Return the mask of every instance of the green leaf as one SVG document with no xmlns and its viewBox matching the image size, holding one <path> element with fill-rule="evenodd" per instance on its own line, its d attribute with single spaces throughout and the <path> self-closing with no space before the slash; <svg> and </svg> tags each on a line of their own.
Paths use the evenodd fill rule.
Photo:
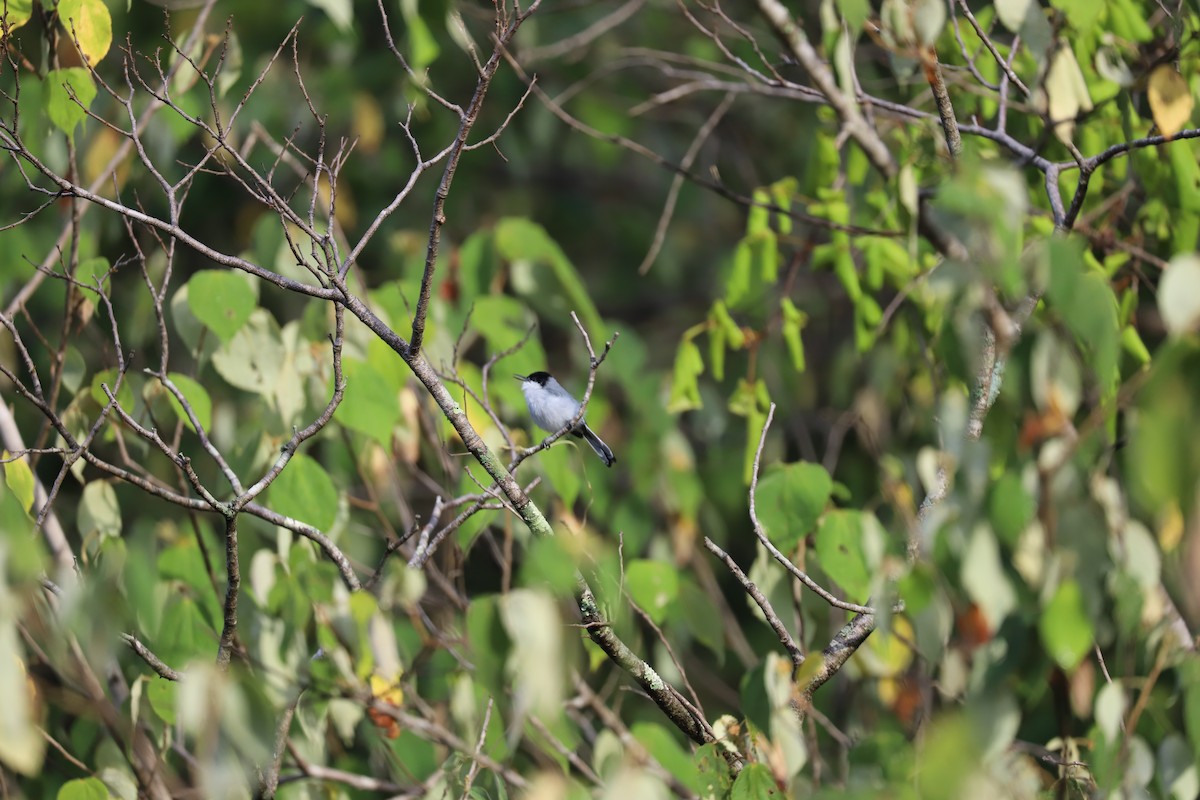
<svg viewBox="0 0 1200 800">
<path fill-rule="evenodd" d="M 1015 548 L 1021 534 L 1032 520 L 1037 507 L 1033 497 L 1025 490 L 1020 475 L 1013 470 L 1002 475 L 992 488 L 989 500 L 989 517 L 997 534 L 1003 542 L 1011 548 Z"/>
<path fill-rule="evenodd" d="M 229 270 L 201 270 L 189 278 L 187 299 L 190 309 L 196 318 L 211 330 L 224 342 L 228 343 L 247 321 L 257 305 L 256 283 L 248 280 L 242 275 Z"/>
<path fill-rule="evenodd" d="M 361 432 L 386 447 L 391 445 L 393 429 L 400 420 L 401 410 L 398 396 L 391 383 L 370 364 L 357 359 L 345 358 L 343 364 L 346 385 L 344 397 L 335 414 L 335 419 L 345 427 Z"/>
<path fill-rule="evenodd" d="M 1175 506 L 1187 520 L 1196 501 L 1196 487 L 1200 477 L 1200 346 L 1194 337 L 1171 338 L 1156 351 L 1150 377 L 1137 394 L 1136 435 L 1130 437 L 1129 454 L 1125 464 L 1125 475 L 1135 498 L 1153 513 Z"/>
<path fill-rule="evenodd" d="M 558 245 L 541 226 L 525 218 L 511 217 L 500 220 L 495 227 L 495 244 L 501 257 L 512 262 L 513 284 L 516 291 L 536 307 L 544 320 L 549 315 L 562 320 L 569 320 L 570 311 L 576 311 L 594 339 L 605 327 L 577 270 Z"/>
<path fill-rule="evenodd" d="M 493 595 L 472 598 L 466 614 L 466 630 L 472 661 L 475 666 L 475 676 L 482 686 L 495 694 L 506 690 L 505 667 L 512 644 L 505 626 L 501 623 L 499 607 L 500 597 Z"/>
<path fill-rule="evenodd" d="M 576 586 L 574 571 L 564 567 L 578 561 L 581 551 L 570 543 L 569 537 L 559 536 L 543 536 L 532 538 L 527 547 L 520 567 L 521 585 L 527 587 L 544 587 L 557 596 L 569 596 Z"/>
<path fill-rule="evenodd" d="M 1041 615 L 1039 622 L 1039 629 L 1043 645 L 1058 665 L 1064 670 L 1069 671 L 1074 669 L 1089 651 L 1093 641 L 1093 626 L 1084 606 L 1081 588 L 1075 580 L 1067 580 L 1060 585 Z"/>
<path fill-rule="evenodd" d="M 4 21 L 9 28 L 10 32 L 23 25 L 32 17 L 32 0 L 6 0 L 1 8 L 4 15 Z"/>
<path fill-rule="evenodd" d="M 728 763 L 722 755 L 717 742 L 698 747 L 692 756 L 698 773 L 696 785 L 692 788 L 703 798 L 723 798 L 729 795 L 732 785 L 732 776 Z"/>
<path fill-rule="evenodd" d="M 770 211 L 764 207 L 771 204 L 771 197 L 765 189 L 755 189 L 752 196 L 752 202 L 747 214 L 746 235 L 751 236 L 769 230 Z"/>
<path fill-rule="evenodd" d="M 417 74 L 421 74 L 433 63 L 440 53 L 440 49 L 435 38 L 419 8 L 418 0 L 401 0 L 400 4 L 406 27 L 408 46 L 406 51 L 411 67 Z"/>
<path fill-rule="evenodd" d="M 224 380 L 235 387 L 271 397 L 279 381 L 283 366 L 287 360 L 287 353 L 278 324 L 266 309 L 257 308 L 231 339 L 214 352 L 212 359 L 214 367 Z"/>
<path fill-rule="evenodd" d="M 585 470 L 599 463 L 595 458 L 589 445 L 579 438 L 568 436 L 561 439 L 553 446 L 539 455 L 540 467 L 548 477 L 558 499 L 568 508 L 572 507 L 584 486 Z"/>
<path fill-rule="evenodd" d="M 1068 22 L 1077 32 L 1086 34 L 1091 31 L 1104 9 L 1104 4 L 1095 2 L 1091 0 L 1051 0 L 1051 6 L 1062 11 L 1066 17 Z M 1025 0 L 1026 5 L 1032 0 Z"/>
<path fill-rule="evenodd" d="M 531 589 L 516 589 L 504 595 L 499 604 L 500 616 L 512 644 L 507 664 L 512 681 L 514 693 L 532 710 L 549 723 L 562 713 L 562 703 L 565 698 L 567 665 L 563 658 L 563 624 L 556 601 L 548 593 Z"/>
<path fill-rule="evenodd" d="M 189 597 L 177 594 L 170 599 L 164 612 L 159 636 L 148 646 L 168 664 L 183 664 L 198 658 L 211 658 L 215 650 L 216 632 L 206 621 L 196 601 Z"/>
<path fill-rule="evenodd" d="M 848 597 L 863 601 L 869 591 L 870 577 L 864 554 L 863 526 L 860 512 L 845 510 L 834 510 L 825 515 L 815 535 L 815 548 L 818 561 L 824 571 L 841 586 Z"/>
<path fill-rule="evenodd" d="M 116 494 L 110 482 L 106 480 L 92 480 L 84 488 L 79 507 L 77 522 L 81 537 L 86 539 L 94 534 L 102 536 L 119 536 L 122 529 L 122 518 Z"/>
<path fill-rule="evenodd" d="M 23 456 L 14 458 L 6 449 L 2 454 L 5 461 L 3 467 L 5 482 L 9 489 L 13 492 L 24 511 L 28 513 L 32 507 L 34 500 L 35 480 L 29 465 Z"/>
<path fill-rule="evenodd" d="M 688 629 L 697 640 L 715 654 L 719 663 L 723 661 L 725 652 L 725 635 L 723 618 L 712 597 L 689 579 L 681 581 L 679 597 L 679 610 Z"/>
<path fill-rule="evenodd" d="M 802 331 L 808 320 L 808 315 L 797 309 L 790 299 L 785 297 L 781 299 L 782 321 L 782 328 L 781 332 L 787 347 L 794 369 L 799 373 L 803 373 L 806 368 L 806 361 L 804 348 L 801 336 Z"/>
<path fill-rule="evenodd" d="M 318 461 L 304 454 L 295 454 L 269 488 L 270 506 L 278 512 L 311 525 L 321 531 L 329 531 L 336 518 L 339 501 L 339 494 L 332 480 Z"/>
<path fill-rule="evenodd" d="M 702 404 L 697 379 L 703 373 L 704 365 L 699 349 L 692 340 L 686 339 L 680 343 L 676 356 L 673 373 L 673 379 L 670 398 L 667 409 L 671 414 L 700 408 Z"/>
<path fill-rule="evenodd" d="M 777 786 L 770 770 L 767 765 L 760 763 L 750 763 L 739 774 L 733 784 L 730 795 L 731 800 L 765 800 L 769 798 L 779 798 L 783 797 Z"/>
<path fill-rule="evenodd" d="M 89 64 L 95 66 L 108 52 L 112 39 L 112 20 L 107 8 L 102 0 L 59 0 L 57 8 L 60 20 L 70 38 L 77 43 L 79 49 Z"/>
<path fill-rule="evenodd" d="M 156 568 L 162 580 L 176 580 L 199 592 L 206 588 L 211 590 L 203 554 L 195 539 L 189 538 L 180 540 L 159 552 L 156 561 Z"/>
<path fill-rule="evenodd" d="M 964 795 L 964 786 L 971 776 L 977 772 L 980 754 L 976 738 L 969 719 L 964 714 L 951 713 L 938 717 L 929 727 L 928 737 L 923 745 L 915 774 L 916 796 L 926 800 L 960 800 Z"/>
<path fill-rule="evenodd" d="M 723 301 L 717 300 L 710 311 L 710 320 L 722 329 L 732 349 L 742 349 L 745 345 L 745 335 L 742 329 L 732 317 Z"/>
<path fill-rule="evenodd" d="M 1123 349 L 1140 365 L 1145 365 L 1149 364 L 1151 360 L 1151 356 L 1138 331 L 1132 326 L 1122 329 L 1121 340 Z"/>
<path fill-rule="evenodd" d="M 132 411 L 134 407 L 134 396 L 128 376 L 122 381 L 119 388 L 115 388 L 119 372 L 114 368 L 101 371 L 93 377 L 90 392 L 94 401 L 102 407 L 106 407 L 110 402 L 108 396 L 104 390 L 104 385 L 114 393 L 120 406 L 127 411 Z"/>
<path fill-rule="evenodd" d="M 626 587 L 633 601 L 639 606 L 657 623 L 661 624 L 666 617 L 668 609 L 677 597 L 679 590 L 679 576 L 674 566 L 666 562 L 643 559 L 632 560 L 627 566 L 625 574 Z"/>
<path fill-rule="evenodd" d="M 866 21 L 870 16 L 872 11 L 869 0 L 836 0 L 837 9 L 843 15 L 853 34 L 857 34 L 861 32 Z"/>
<path fill-rule="evenodd" d="M 754 382 L 743 379 L 738 382 L 737 388 L 731 396 L 728 405 L 729 411 L 733 414 L 738 416 L 749 417 L 769 407 L 769 398 L 766 394 L 765 381 L 761 380 Z M 757 446 L 757 440 L 753 440 L 752 445 Z M 762 404 L 766 396 L 766 405 Z"/>
<path fill-rule="evenodd" d="M 723 382 L 725 373 L 724 369 L 726 352 L 727 338 L 725 328 L 719 325 L 713 325 L 708 332 L 709 354 L 711 367 L 714 379 Z"/>
<path fill-rule="evenodd" d="M 107 293 L 111 287 L 111 266 L 107 258 L 101 257 L 80 260 L 76 275 L 76 279 L 86 287 L 94 291 L 98 288 L 102 291 Z"/>
<path fill-rule="evenodd" d="M 87 364 L 79 350 L 69 344 L 65 351 L 62 378 L 63 386 L 72 394 L 77 393 L 82 385 L 87 373 Z"/>
<path fill-rule="evenodd" d="M 74 129 L 86 119 L 86 110 L 98 92 L 88 69 L 80 67 L 71 67 L 49 71 L 46 76 L 44 100 L 48 116 L 54 125 L 69 136 L 73 136 Z"/>
<path fill-rule="evenodd" d="M 74 779 L 67 782 L 60 787 L 56 795 L 56 800 L 109 800 L 110 794 L 105 784 L 97 778 L 88 778 L 84 779 Z"/>
<path fill-rule="evenodd" d="M 748 297 L 752 280 L 752 270 L 754 253 L 749 238 L 742 238 L 736 247 L 732 258 L 730 271 L 726 282 L 725 293 L 726 302 L 731 306 L 737 307 Z"/>
<path fill-rule="evenodd" d="M 764 283 L 770 285 L 775 283 L 778 278 L 780 256 L 775 233 L 768 229 L 750 238 L 755 260 L 756 272 Z"/>
<path fill-rule="evenodd" d="M 147 684 L 146 695 L 155 714 L 168 725 L 174 726 L 177 720 L 176 699 L 176 683 L 155 675 Z"/>
<path fill-rule="evenodd" d="M 784 552 L 791 552 L 801 540 L 813 530 L 828 504 L 832 490 L 832 479 L 821 465 L 799 462 L 779 467 L 771 467 L 757 486 L 756 505 L 757 515 L 771 541 Z"/>
<path fill-rule="evenodd" d="M 630 731 L 635 739 L 642 744 L 654 759 L 683 784 L 694 790 L 699 789 L 699 776 L 691 756 L 680 744 L 674 735 L 660 724 L 648 722 L 638 722 L 631 726 Z"/>
<path fill-rule="evenodd" d="M 1013 32 L 1020 32 L 1021 25 L 1025 23 L 1025 15 L 1034 0 L 996 0 L 996 17 L 1004 27 Z"/>
<path fill-rule="evenodd" d="M 203 386 L 189 376 L 178 373 L 169 373 L 168 377 L 176 387 L 183 395 L 200 425 L 206 432 L 211 431 L 212 419 L 212 401 Z M 195 428 L 185 412 L 182 404 L 177 400 L 175 396 L 163 387 L 163 391 L 167 392 L 168 400 L 177 418 L 195 432 Z"/>
<path fill-rule="evenodd" d="M 353 13 L 352 0 L 307 0 L 310 4 L 323 10 L 338 29 L 343 33 L 347 33 L 352 29 L 354 17 Z"/>
</svg>

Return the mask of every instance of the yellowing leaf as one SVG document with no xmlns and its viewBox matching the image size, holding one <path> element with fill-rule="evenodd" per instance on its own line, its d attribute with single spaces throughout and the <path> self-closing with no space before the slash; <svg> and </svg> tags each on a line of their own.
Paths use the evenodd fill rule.
<svg viewBox="0 0 1200 800">
<path fill-rule="evenodd" d="M 32 17 L 32 0 L 7 0 L 0 8 L 0 13 L 10 32 L 25 24 Z"/>
<path fill-rule="evenodd" d="M 1085 80 L 1070 44 L 1061 39 L 1050 61 L 1042 89 L 1041 105 L 1048 115 L 1056 136 L 1065 143 L 1071 143 L 1074 128 L 1074 121 L 1079 113 L 1090 111 L 1093 107 Z"/>
<path fill-rule="evenodd" d="M 1151 74 L 1147 88 L 1149 102 L 1154 121 L 1163 136 L 1170 138 L 1177 134 L 1184 126 L 1190 117 L 1194 104 L 1187 82 L 1171 65 L 1159 65 Z"/>
<path fill-rule="evenodd" d="M 69 35 L 76 41 L 81 53 L 89 64 L 94 65 L 104 57 L 110 48 L 112 37 L 112 23 L 109 11 L 102 0 L 60 0 L 58 7 L 59 19 Z"/>
<path fill-rule="evenodd" d="M 5 482 L 9 489 L 13 491 L 25 511 L 29 512 L 34 501 L 35 483 L 30 467 L 23 457 L 13 458 L 6 449 L 3 453 Z"/>
<path fill-rule="evenodd" d="M 391 681 L 373 673 L 369 679 L 369 684 L 371 695 L 380 701 L 399 708 L 403 702 L 403 692 L 397 679 Z"/>
</svg>

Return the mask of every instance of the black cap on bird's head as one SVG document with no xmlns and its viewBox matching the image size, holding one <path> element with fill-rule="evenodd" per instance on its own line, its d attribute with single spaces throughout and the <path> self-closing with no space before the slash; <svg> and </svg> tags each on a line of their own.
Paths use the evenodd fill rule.
<svg viewBox="0 0 1200 800">
<path fill-rule="evenodd" d="M 522 382 L 532 381 L 544 387 L 550 379 L 551 375 L 544 371 L 536 371 L 527 376 L 517 374 L 513 377 Z"/>
</svg>

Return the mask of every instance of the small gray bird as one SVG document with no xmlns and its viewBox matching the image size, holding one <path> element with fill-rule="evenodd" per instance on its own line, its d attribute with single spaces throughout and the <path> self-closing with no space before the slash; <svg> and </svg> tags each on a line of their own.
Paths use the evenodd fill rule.
<svg viewBox="0 0 1200 800">
<path fill-rule="evenodd" d="M 550 373 L 539 371 L 526 376 L 514 375 L 516 379 L 522 382 L 522 388 L 532 420 L 538 427 L 553 433 L 562 429 L 576 417 L 581 405 Z M 585 440 L 609 468 L 616 460 L 611 449 L 589 428 L 584 420 L 580 420 L 571 433 L 575 436 Z"/>
</svg>

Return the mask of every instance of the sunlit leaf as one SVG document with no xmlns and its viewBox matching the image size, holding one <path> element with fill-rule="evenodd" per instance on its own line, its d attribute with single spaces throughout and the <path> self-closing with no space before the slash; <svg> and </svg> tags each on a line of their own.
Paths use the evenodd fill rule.
<svg viewBox="0 0 1200 800">
<path fill-rule="evenodd" d="M 1065 40 L 1060 40 L 1052 56 L 1043 87 L 1045 108 L 1057 137 L 1065 143 L 1072 143 L 1076 117 L 1081 113 L 1092 110 L 1093 105 L 1085 80 L 1070 43 Z"/>
<path fill-rule="evenodd" d="M 1184 127 L 1190 118 L 1195 103 L 1188 83 L 1172 65 L 1164 64 L 1159 66 L 1151 73 L 1147 86 L 1147 94 L 1153 118 L 1161 134 L 1168 138 L 1172 137 Z"/>
<path fill-rule="evenodd" d="M 277 322 L 265 309 L 255 309 L 233 337 L 218 349 L 212 356 L 213 368 L 232 386 L 267 396 L 272 395 L 279 380 L 281 368 L 285 361 L 287 353 Z"/>
<path fill-rule="evenodd" d="M 103 782 L 96 778 L 86 778 L 84 779 L 74 779 L 67 782 L 60 787 L 56 796 L 56 800 L 109 800 L 110 796 L 109 790 Z"/>
<path fill-rule="evenodd" d="M 3 20 L 11 32 L 25 24 L 32 16 L 33 0 L 7 0 L 0 8 L 0 14 L 3 14 Z"/>
<path fill-rule="evenodd" d="M 35 479 L 29 466 L 24 457 L 13 457 L 6 449 L 2 454 L 4 462 L 3 469 L 5 482 L 8 488 L 12 490 L 24 510 L 28 513 L 33 505 L 34 495 Z"/>
<path fill-rule="evenodd" d="M 1000 22 L 1010 31 L 1019 32 L 1023 24 L 1030 6 L 1035 0 L 995 0 L 996 15 Z"/>
<path fill-rule="evenodd" d="M 94 66 L 108 53 L 112 38 L 112 20 L 107 8 L 102 0 L 60 0 L 57 7 L 59 18 L 67 32 L 68 36 L 74 38 L 88 63 Z"/>
</svg>

